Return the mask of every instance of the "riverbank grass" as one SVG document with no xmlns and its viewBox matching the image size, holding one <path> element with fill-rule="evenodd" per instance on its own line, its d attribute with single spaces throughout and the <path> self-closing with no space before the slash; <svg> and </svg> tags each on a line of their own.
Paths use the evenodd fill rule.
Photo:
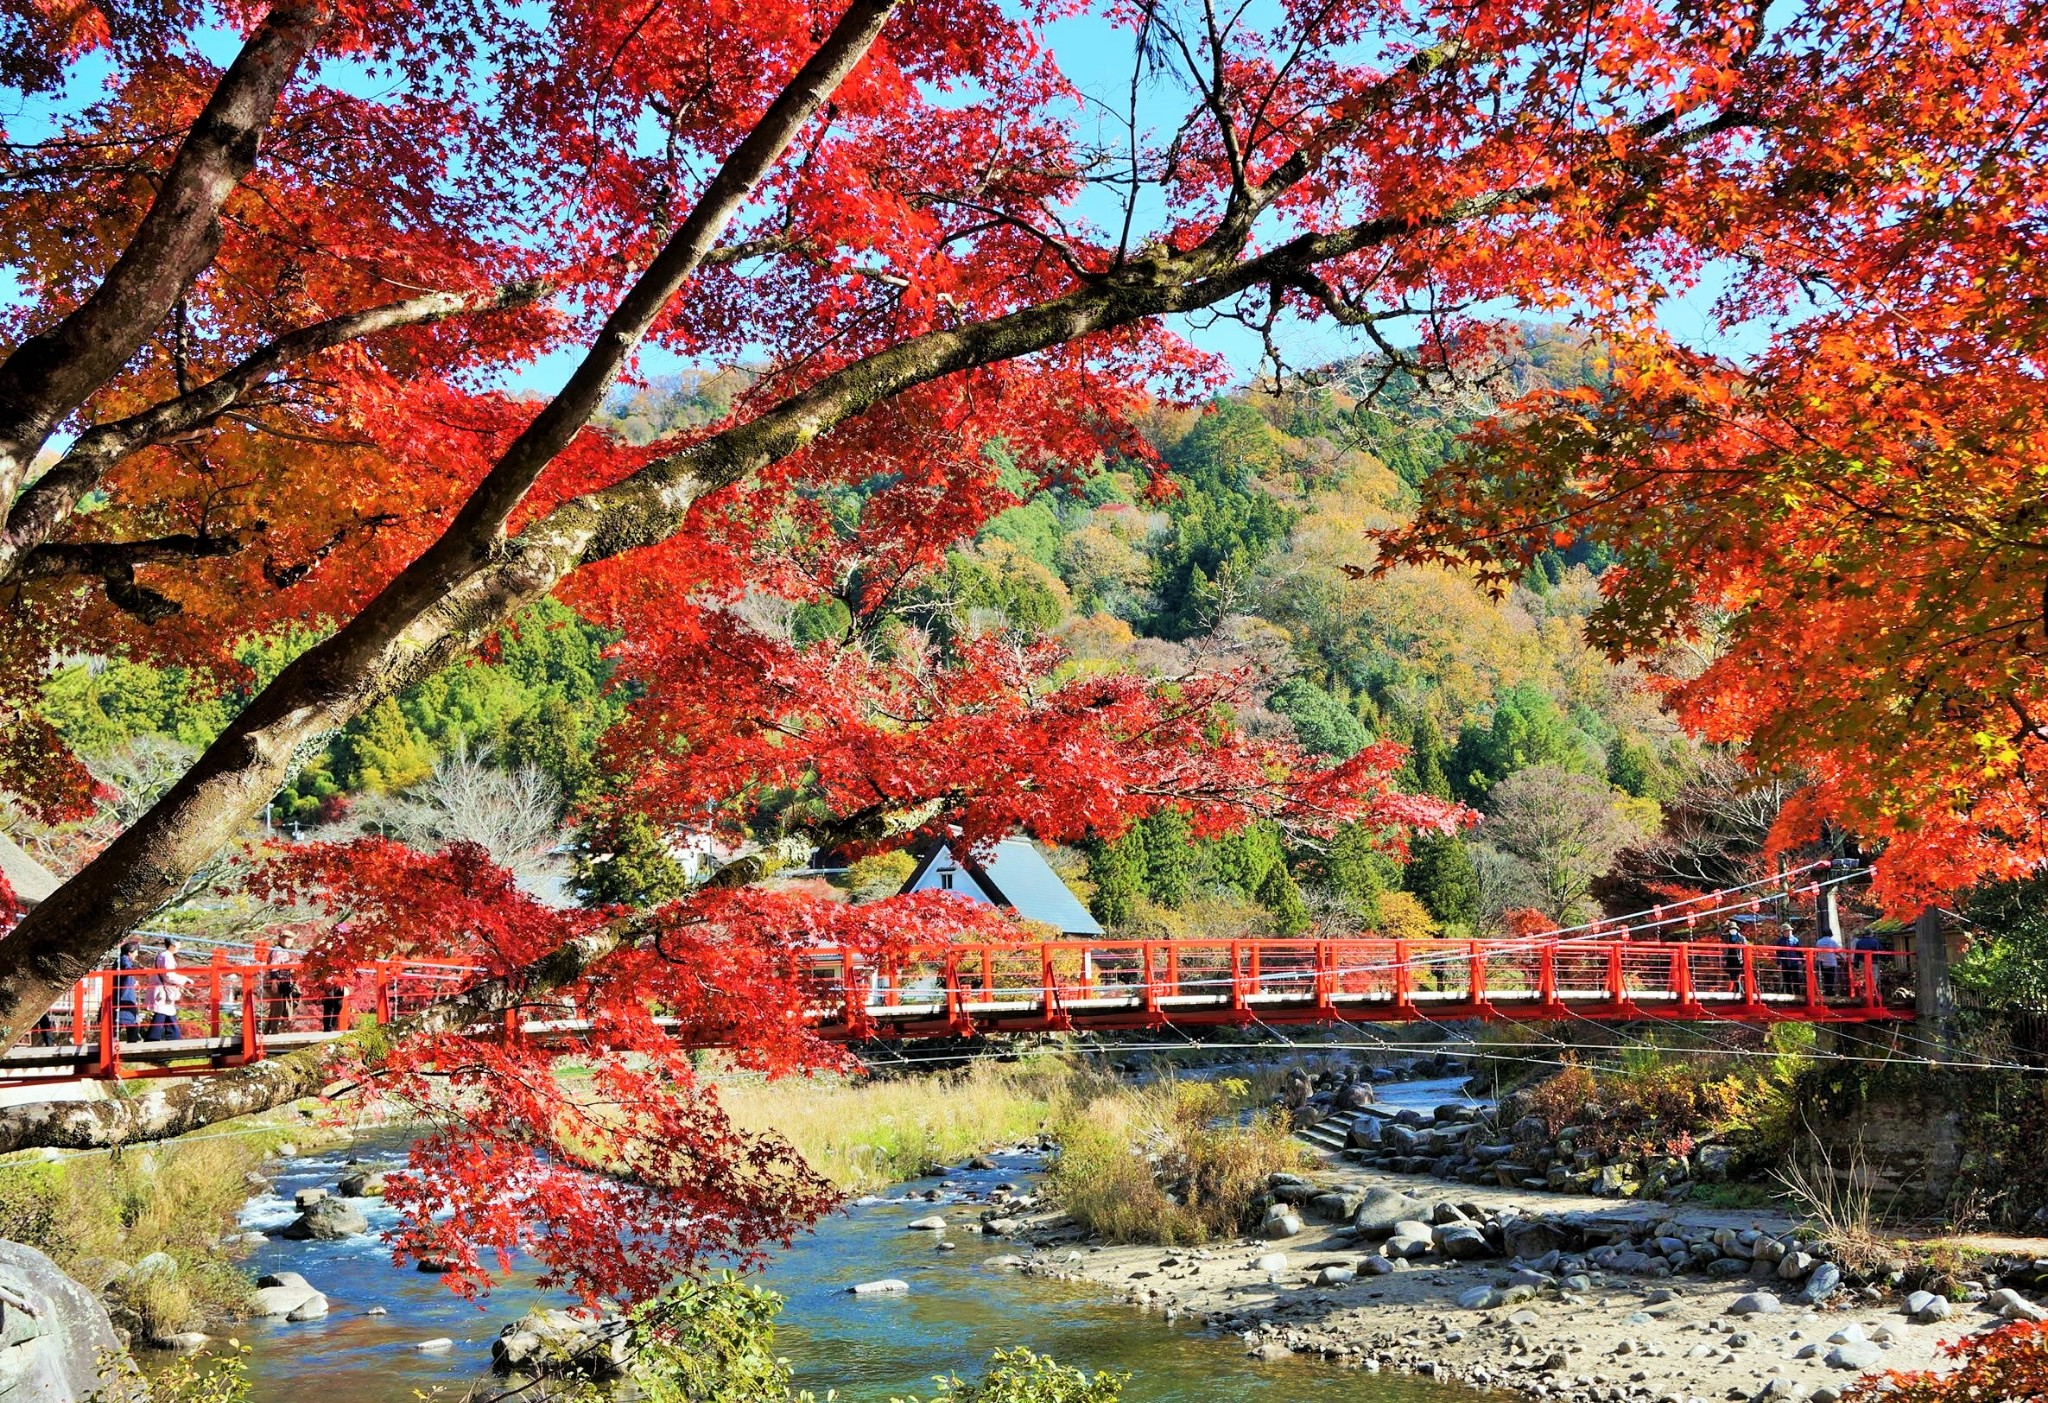
<svg viewBox="0 0 2048 1403">
<path fill-rule="evenodd" d="M 1105 1081 L 1102 1075 L 1069 1058 L 1046 1054 L 1009 1062 L 978 1061 L 959 1071 L 881 1079 L 794 1077 L 772 1082 L 734 1077 L 717 1081 L 719 1100 L 737 1126 L 750 1133 L 776 1136 L 790 1143 L 813 1169 L 849 1193 L 870 1192 L 953 1165 L 980 1151 L 1036 1137 L 1065 1104 Z"/>
<path fill-rule="evenodd" d="M 1273 1173 L 1307 1168 L 1313 1158 L 1278 1113 L 1251 1109 L 1257 1103 L 1247 1083 L 1233 1081 L 1187 1082 L 1167 1080 L 1140 1087 L 1118 1087 L 1069 1102 L 1051 1128 L 1060 1150 L 1047 1182 L 1050 1196 L 1080 1225 L 1111 1243 L 1198 1244 L 1256 1228 L 1260 1200 Z"/>
<path fill-rule="evenodd" d="M 261 1169 L 267 1142 L 261 1135 L 216 1138 L 56 1159 L 0 1162 L 0 1236 L 36 1247 L 90 1288 L 105 1290 L 118 1315 L 143 1339 L 157 1339 L 200 1326 L 208 1319 L 244 1314 L 251 1286 L 235 1265 L 237 1216 L 250 1191 L 249 1175 Z"/>
</svg>

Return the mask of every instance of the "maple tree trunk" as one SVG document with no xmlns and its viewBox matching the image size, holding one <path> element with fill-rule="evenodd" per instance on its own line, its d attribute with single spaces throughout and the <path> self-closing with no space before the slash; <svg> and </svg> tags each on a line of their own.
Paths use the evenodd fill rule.
<svg viewBox="0 0 2048 1403">
<path fill-rule="evenodd" d="M 275 5 L 246 41 L 182 142 L 145 217 L 102 282 L 82 304 L 54 326 L 23 341 L 0 365 L 0 502 L 12 503 L 28 470 L 53 430 L 129 360 L 215 254 L 221 238 L 219 215 L 228 196 L 252 169 L 279 96 L 335 14 L 328 0 Z M 0 577 L 19 548 L 0 532 Z"/>
</svg>

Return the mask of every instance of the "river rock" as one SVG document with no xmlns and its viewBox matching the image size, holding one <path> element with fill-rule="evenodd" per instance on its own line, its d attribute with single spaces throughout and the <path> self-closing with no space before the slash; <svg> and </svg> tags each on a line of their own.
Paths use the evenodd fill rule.
<svg viewBox="0 0 2048 1403">
<path fill-rule="evenodd" d="M 898 1279 L 889 1278 L 857 1284 L 847 1288 L 849 1293 L 858 1296 L 872 1296 L 907 1293 L 910 1289 L 908 1283 Z"/>
<path fill-rule="evenodd" d="M 518 1372 L 537 1375 L 573 1375 L 602 1380 L 620 1377 L 629 1359 L 631 1329 L 624 1317 L 538 1307 L 504 1328 L 492 1346 L 493 1367 L 500 1373 Z"/>
<path fill-rule="evenodd" d="M 1737 1298 L 1727 1309 L 1727 1313 L 1732 1315 L 1775 1314 L 1783 1311 L 1782 1303 L 1776 1295 L 1768 1292 L 1752 1292 Z"/>
<path fill-rule="evenodd" d="M 1922 1290 L 1909 1294 L 1904 1303 L 1904 1311 L 1918 1323 L 1931 1324 L 1947 1319 L 1952 1312 L 1951 1304 L 1943 1297 L 1932 1292 Z"/>
<path fill-rule="evenodd" d="M 1841 1269 L 1835 1264 L 1827 1261 L 1819 1261 L 1814 1268 L 1796 1299 L 1801 1303 L 1810 1305 L 1820 1303 L 1840 1287 L 1842 1279 Z"/>
<path fill-rule="evenodd" d="M 294 1206 L 301 1211 L 307 1210 L 315 1204 L 325 1200 L 329 1197 L 328 1189 L 313 1187 L 299 1190 L 294 1196 Z"/>
<path fill-rule="evenodd" d="M 1490 1309 L 1502 1303 L 1502 1294 L 1491 1287 L 1482 1286 L 1469 1289 L 1457 1296 L 1456 1303 L 1461 1309 L 1482 1310 Z"/>
<path fill-rule="evenodd" d="M 1362 1238 L 1380 1238 L 1392 1233 L 1398 1224 L 1406 1220 L 1418 1219 L 1424 1210 L 1424 1205 L 1404 1194 L 1384 1187 L 1379 1187 L 1366 1192 L 1353 1216 L 1353 1226 Z"/>
<path fill-rule="evenodd" d="M 322 1197 L 301 1212 L 297 1219 L 280 1231 L 280 1236 L 294 1240 L 335 1240 L 368 1232 L 369 1222 L 359 1210 L 342 1200 Z"/>
<path fill-rule="evenodd" d="M 1260 1256 L 1253 1261 L 1254 1269 L 1272 1275 L 1277 1275 L 1286 1271 L 1288 1267 L 1288 1256 L 1284 1253 L 1268 1253 Z"/>
<path fill-rule="evenodd" d="M 1419 1220 L 1405 1220 L 1395 1225 L 1393 1235 L 1387 1240 L 1383 1251 L 1389 1258 L 1406 1259 L 1426 1255 L 1434 1246 L 1434 1231 L 1431 1226 Z"/>
<path fill-rule="evenodd" d="M 290 1318 L 293 1313 L 316 1297 L 321 1297 L 321 1293 L 309 1286 L 300 1278 L 296 1285 L 278 1284 L 260 1286 L 251 1296 L 251 1313 L 256 1316 L 270 1318 Z"/>
<path fill-rule="evenodd" d="M 944 1215 L 931 1215 L 913 1220 L 906 1224 L 906 1230 L 918 1231 L 943 1232 L 948 1225 Z"/>
<path fill-rule="evenodd" d="M 988 1259 L 982 1265 L 994 1269 L 1021 1269 L 1025 1264 L 1025 1258 L 1016 1254 L 1002 1254 Z"/>
<path fill-rule="evenodd" d="M 1277 1204 L 1268 1209 L 1262 1228 L 1262 1233 L 1268 1240 L 1277 1240 L 1291 1237 L 1303 1232 L 1303 1222 L 1299 1215 L 1283 1205 Z"/>
<path fill-rule="evenodd" d="M 102 1392 L 101 1361 L 118 1355 L 121 1347 L 105 1307 L 96 1295 L 57 1268 L 45 1254 L 21 1244 L 0 1240 L 0 1288 L 10 1297 L 0 1309 L 0 1394 L 10 1403 L 70 1403 Z"/>
<path fill-rule="evenodd" d="M 416 1353 L 440 1353 L 452 1349 L 453 1342 L 450 1337 L 434 1337 L 429 1339 L 416 1342 L 412 1347 Z"/>
<path fill-rule="evenodd" d="M 1556 1254 L 1566 1245 L 1563 1235 L 1556 1227 L 1538 1218 L 1511 1218 L 1503 1227 L 1504 1244 L 1510 1256 L 1534 1262 L 1546 1256 Z"/>
<path fill-rule="evenodd" d="M 345 1198 L 382 1197 L 386 1189 L 385 1174 L 365 1171 L 356 1171 L 342 1177 L 337 1184 L 337 1193 Z"/>
<path fill-rule="evenodd" d="M 1882 1348 L 1874 1343 L 1864 1341 L 1842 1344 L 1830 1350 L 1823 1361 L 1831 1367 L 1861 1372 L 1876 1367 L 1882 1359 Z"/>
<path fill-rule="evenodd" d="M 1395 1264 L 1383 1255 L 1368 1255 L 1359 1262 L 1358 1270 L 1370 1275 L 1386 1275 L 1395 1271 Z"/>
<path fill-rule="evenodd" d="M 1468 1222 L 1458 1222 L 1437 1227 L 1433 1234 L 1434 1245 L 1439 1252 L 1453 1260 L 1471 1260 L 1488 1255 L 1491 1249 L 1482 1231 Z"/>
<path fill-rule="evenodd" d="M 1356 1275 L 1355 1269 L 1349 1266 L 1331 1265 L 1320 1268 L 1314 1280 L 1314 1284 L 1320 1286 L 1328 1286 L 1348 1284 L 1354 1280 Z"/>
<path fill-rule="evenodd" d="M 269 1273 L 259 1277 L 257 1283 L 259 1288 L 295 1287 L 309 1292 L 314 1289 L 302 1274 L 290 1271 Z"/>
<path fill-rule="evenodd" d="M 328 1314 L 329 1306 L 327 1299 L 323 1294 L 316 1291 L 307 1297 L 294 1309 L 287 1314 L 286 1319 L 291 1322 L 300 1323 L 323 1318 Z"/>
</svg>

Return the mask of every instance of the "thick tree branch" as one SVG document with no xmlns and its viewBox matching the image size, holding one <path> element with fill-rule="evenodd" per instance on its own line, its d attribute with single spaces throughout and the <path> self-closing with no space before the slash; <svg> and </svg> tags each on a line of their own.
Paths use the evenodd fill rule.
<svg viewBox="0 0 2048 1403">
<path fill-rule="evenodd" d="M 422 675 L 493 628 L 508 610 L 550 588 L 569 565 L 565 557 L 539 573 L 505 560 L 504 523 L 542 470 L 591 419 L 623 365 L 671 299 L 700 267 L 732 219 L 804 125 L 814 118 L 879 36 L 899 0 L 854 0 L 832 31 L 713 177 L 697 204 L 613 312 L 569 382 L 506 451 L 438 540 L 341 631 L 288 666 L 154 808 L 87 867 L 0 943 L 0 1046 L 13 1043 L 59 990 L 90 968 L 112 943 L 101 938 L 110 921 L 128 929 L 160 906 L 183 879 L 281 786 L 300 741 L 341 724 L 400 678 Z"/>
<path fill-rule="evenodd" d="M 385 332 L 462 315 L 530 304 L 547 294 L 552 285 L 542 280 L 523 280 L 480 291 L 428 293 L 337 316 L 285 334 L 253 352 L 215 378 L 130 416 L 94 426 L 82 433 L 60 460 L 20 493 L 0 530 L 0 581 L 29 574 L 25 566 L 39 548 L 52 541 L 82 499 L 99 484 L 105 473 L 130 454 L 201 428 L 245 401 L 250 394 L 285 367 L 327 350 Z"/>
<path fill-rule="evenodd" d="M 100 578 L 111 602 L 149 624 L 181 612 L 182 605 L 136 582 L 136 565 L 186 562 L 228 555 L 242 547 L 237 536 L 180 534 L 134 541 L 44 544 L 24 557 L 16 578 L 87 576 Z"/>
<path fill-rule="evenodd" d="M 182 142 L 145 217 L 96 290 L 59 324 L 24 341 L 0 365 L 0 501 L 12 502 L 29 467 L 55 427 L 124 366 L 216 253 L 221 235 L 219 215 L 229 195 L 251 170 L 279 96 L 335 15 L 331 0 L 295 0 L 275 5 L 250 35 Z"/>
</svg>

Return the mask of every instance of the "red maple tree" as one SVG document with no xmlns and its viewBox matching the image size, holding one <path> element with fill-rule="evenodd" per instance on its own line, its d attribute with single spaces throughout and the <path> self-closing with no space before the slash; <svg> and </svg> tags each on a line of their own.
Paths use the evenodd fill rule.
<svg viewBox="0 0 2048 1403">
<path fill-rule="evenodd" d="M 53 649 L 93 648 L 234 677 L 233 640 L 292 622 L 322 638 L 261 689 L 166 795 L 0 942 L 0 1018 L 11 1037 L 232 841 L 331 731 L 488 639 L 519 608 L 552 593 L 619 631 L 618 675 L 634 700 L 607 757 L 629 807 L 710 813 L 740 847 L 707 888 L 657 912 L 550 913 L 457 849 L 427 860 L 374 843 L 305 856 L 276 880 L 360 912 L 317 956 L 338 963 L 400 948 L 476 960 L 489 975 L 355 1067 L 298 1053 L 131 1103 L 0 1117 L 0 1143 L 97 1143 L 175 1132 L 355 1078 L 471 1110 L 458 1135 L 428 1143 L 408 1196 L 421 1249 L 530 1245 L 587 1290 L 636 1292 L 676 1263 L 783 1231 L 817 1202 L 815 1182 L 732 1135 L 680 1050 L 713 1033 L 776 1071 L 831 1057 L 783 1020 L 792 952 L 814 936 L 885 943 L 930 932 L 931 912 L 911 901 L 835 913 L 749 889 L 780 858 L 815 845 L 900 843 L 915 831 L 1109 836 L 1164 803 L 1188 809 L 1203 832 L 1241 822 L 1449 824 L 1450 809 L 1393 793 L 1391 746 L 1330 769 L 1234 729 L 1228 673 L 1158 682 L 1071 674 L 1028 640 L 945 648 L 863 633 L 802 648 L 741 628 L 733 606 L 757 590 L 797 600 L 857 578 L 863 616 L 1014 498 L 1000 488 L 992 444 L 1044 485 L 1103 455 L 1145 456 L 1131 419 L 1156 399 L 1198 400 L 1222 370 L 1175 334 L 1175 315 L 1228 315 L 1269 336 L 1302 316 L 1352 325 L 1425 371 L 1471 341 L 1464 308 L 1588 306 L 1616 331 L 1643 324 L 1674 275 L 1734 254 L 1788 286 L 1840 237 L 1890 230 L 1912 184 L 1865 177 L 1970 144 L 1998 148 L 1998 104 L 2028 83 L 2041 48 L 2024 5 L 1827 2 L 1768 17 L 1756 3 L 1293 3 L 1259 12 L 1116 2 L 1091 19 L 1133 53 L 1127 109 L 1110 125 L 1059 69 L 1045 26 L 1077 9 L 953 0 L 598 5 L 300 0 L 207 6 L 0 3 L 0 75 L 42 120 L 9 133 L 0 224 L 19 291 L 0 311 L 0 584 L 0 783 L 59 809 L 82 782 L 30 705 Z M 755 372 L 724 417 L 637 448 L 591 426 L 607 393 L 646 348 Z M 609 1119 L 563 1098 L 544 1047 L 460 1036 L 546 998 L 587 1011 Z M 560 391 L 538 405 L 505 390 L 510 368 L 556 353 L 574 362 Z M 796 787 L 804 801 L 763 832 L 754 795 Z M 850 487 L 863 502 L 850 530 L 818 504 Z M 430 1205 L 455 1205 L 461 1232 L 434 1228 Z M 76 102 L 80 73 L 107 74 L 98 98 Z"/>
</svg>

